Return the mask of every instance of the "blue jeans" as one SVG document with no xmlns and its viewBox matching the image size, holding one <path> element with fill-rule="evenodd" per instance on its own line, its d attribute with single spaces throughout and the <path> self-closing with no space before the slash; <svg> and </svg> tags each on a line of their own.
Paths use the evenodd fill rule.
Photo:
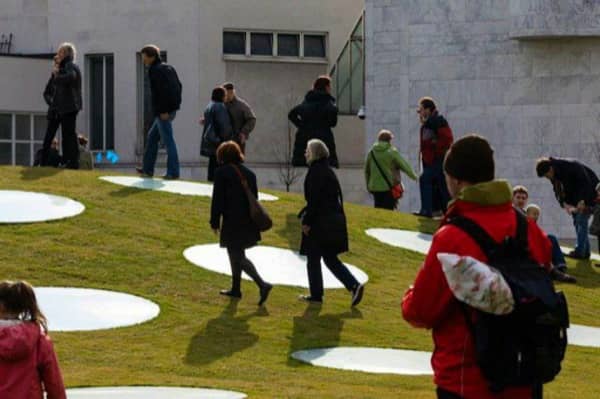
<svg viewBox="0 0 600 399">
<path fill-rule="evenodd" d="M 552 264 L 555 266 L 566 266 L 566 261 L 563 253 L 560 247 L 557 237 L 553 235 L 548 235 L 548 237 L 552 244 Z"/>
<path fill-rule="evenodd" d="M 575 249 L 576 253 L 583 256 L 589 256 L 591 252 L 591 248 L 588 234 L 589 230 L 589 220 L 591 215 L 588 213 L 578 213 L 573 214 L 573 219 L 577 237 L 577 245 Z"/>
<path fill-rule="evenodd" d="M 177 149 L 173 134 L 172 122 L 175 117 L 176 113 L 171 113 L 169 119 L 165 121 L 161 119 L 157 116 L 148 133 L 146 148 L 143 159 L 143 171 L 150 175 L 154 175 L 154 170 L 158 152 L 159 140 L 165 145 L 167 152 L 167 176 L 178 178 L 180 175 L 180 169 Z"/>
<path fill-rule="evenodd" d="M 445 211 L 450 198 L 446 184 L 443 168 L 443 160 L 441 159 L 436 161 L 431 165 L 423 165 L 423 172 L 419 179 L 421 199 L 421 208 L 420 213 L 424 215 L 431 216 L 433 212 L 433 207 L 434 203 L 441 204 L 443 212 Z"/>
</svg>

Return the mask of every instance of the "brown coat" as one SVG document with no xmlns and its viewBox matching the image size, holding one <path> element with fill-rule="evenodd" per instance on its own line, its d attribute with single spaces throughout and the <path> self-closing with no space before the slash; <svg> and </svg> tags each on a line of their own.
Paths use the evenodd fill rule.
<svg viewBox="0 0 600 399">
<path fill-rule="evenodd" d="M 240 133 L 244 133 L 247 137 L 254 130 L 256 123 L 256 117 L 253 111 L 246 101 L 237 97 L 234 100 L 226 104 L 230 117 L 233 129 L 234 137 L 239 136 Z"/>
</svg>

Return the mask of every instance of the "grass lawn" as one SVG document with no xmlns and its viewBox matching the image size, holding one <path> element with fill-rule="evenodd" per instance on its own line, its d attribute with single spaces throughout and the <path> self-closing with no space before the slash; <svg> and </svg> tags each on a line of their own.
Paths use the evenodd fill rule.
<svg viewBox="0 0 600 399">
<path fill-rule="evenodd" d="M 141 296 L 160 304 L 162 314 L 156 319 L 141 326 L 96 332 L 52 334 L 68 387 L 129 385 L 184 386 L 229 389 L 245 392 L 252 398 L 434 398 L 432 378 L 366 374 L 312 367 L 289 359 L 289 353 L 302 349 L 335 346 L 364 346 L 432 351 L 432 342 L 429 331 L 411 329 L 401 318 L 400 303 L 406 287 L 411 283 L 423 259 L 422 255 L 385 245 L 365 235 L 364 230 L 373 227 L 388 227 L 433 232 L 434 224 L 422 225 L 415 217 L 353 205 L 347 206 L 352 251 L 341 258 L 361 268 L 371 277 L 360 310 L 352 312 L 349 307 L 349 294 L 342 290 L 328 290 L 320 313 L 295 299 L 304 289 L 276 286 L 264 311 L 257 310 L 258 292 L 252 282 L 243 281 L 244 300 L 235 305 L 218 295 L 218 289 L 229 287 L 229 277 L 203 270 L 188 263 L 181 254 L 188 246 L 217 242 L 208 225 L 209 199 L 126 188 L 98 180 L 99 172 L 78 172 L 0 167 L 0 189 L 19 189 L 67 196 L 84 203 L 87 209 L 82 215 L 62 221 L 28 225 L 0 225 L 0 279 L 25 279 L 38 286 L 68 286 L 117 290 Z M 597 398 L 600 393 L 600 349 L 569 346 L 563 371 L 556 381 L 546 387 L 546 398 Z M 576 286 L 560 286 L 567 294 L 573 323 L 600 326 L 600 273 L 586 261 L 568 265 L 581 283 Z M 275 229 L 264 235 L 262 244 L 298 250 L 301 230 L 295 215 L 304 204 L 300 196 L 277 193 L 281 201 L 265 204 L 275 219 Z"/>
</svg>

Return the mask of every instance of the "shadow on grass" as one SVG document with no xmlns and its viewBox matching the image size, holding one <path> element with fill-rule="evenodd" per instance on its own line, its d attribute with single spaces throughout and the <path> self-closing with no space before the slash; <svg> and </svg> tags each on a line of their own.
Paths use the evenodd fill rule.
<svg viewBox="0 0 600 399">
<path fill-rule="evenodd" d="M 287 240 L 289 248 L 295 250 L 299 249 L 301 238 L 301 223 L 296 214 L 294 213 L 290 213 L 286 215 L 286 224 L 276 231 L 279 236 Z"/>
<path fill-rule="evenodd" d="M 422 217 L 418 217 L 418 225 L 417 230 L 422 233 L 433 235 L 437 231 L 440 226 L 440 220 L 436 220 L 428 218 Z"/>
<path fill-rule="evenodd" d="M 309 349 L 313 349 L 338 346 L 344 325 L 346 319 L 361 319 L 363 316 L 359 310 L 354 308 L 352 310 L 339 314 L 331 314 L 321 315 L 322 306 L 319 304 L 309 304 L 301 316 L 294 317 L 294 323 L 293 334 L 290 339 L 290 344 L 288 356 L 288 365 L 293 366 L 298 366 L 302 364 L 298 361 L 291 358 L 291 354 L 297 351 Z"/>
<path fill-rule="evenodd" d="M 21 180 L 32 181 L 52 177 L 62 172 L 64 169 L 49 167 L 31 167 L 29 168 L 23 168 L 21 171 Z"/>
<path fill-rule="evenodd" d="M 574 268 L 570 267 L 567 272 L 567 273 L 571 274 L 577 278 L 577 285 L 586 288 L 595 288 L 600 287 L 600 267 L 594 267 L 595 262 L 592 260 L 579 260 L 576 264 Z"/>
<path fill-rule="evenodd" d="M 236 353 L 251 347 L 259 341 L 259 336 L 249 331 L 249 326 L 248 321 L 254 317 L 268 316 L 268 312 L 264 307 L 251 314 L 242 317 L 236 316 L 239 300 L 231 300 L 218 317 L 209 321 L 206 325 L 205 329 L 193 337 L 189 345 L 186 357 L 186 363 L 192 365 L 207 365 L 221 359 L 229 357 Z"/>
<path fill-rule="evenodd" d="M 129 197 L 133 195 L 140 194 L 148 190 L 132 187 L 128 187 L 124 186 L 118 190 L 110 192 L 110 196 L 116 198 L 125 198 Z"/>
</svg>

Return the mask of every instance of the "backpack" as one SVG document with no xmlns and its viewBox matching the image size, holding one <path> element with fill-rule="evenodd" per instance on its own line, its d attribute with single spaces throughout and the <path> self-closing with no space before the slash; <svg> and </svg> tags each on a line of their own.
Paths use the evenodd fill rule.
<svg viewBox="0 0 600 399">
<path fill-rule="evenodd" d="M 507 387 L 518 386 L 529 386 L 538 387 L 553 380 L 561 370 L 561 363 L 565 356 L 569 323 L 568 309 L 566 299 L 562 292 L 556 292 L 549 274 L 536 262 L 531 258 L 528 248 L 527 219 L 523 213 L 515 209 L 517 220 L 517 233 L 515 237 L 507 237 L 499 245 L 481 226 L 469 219 L 462 217 L 452 218 L 449 223 L 459 228 L 473 238 L 487 256 L 489 265 L 499 270 L 509 285 L 514 296 L 515 306 L 513 312 L 507 315 L 499 316 L 472 309 L 461 303 L 468 326 L 474 338 L 477 363 L 488 381 L 492 392 L 500 392 Z"/>
<path fill-rule="evenodd" d="M 179 110 L 182 102 L 182 85 L 178 77 L 176 70 L 170 65 L 163 63 L 159 66 L 161 72 L 163 76 L 166 81 L 165 88 L 165 92 L 160 94 L 166 98 L 167 105 L 169 103 L 169 108 L 173 110 Z"/>
</svg>

